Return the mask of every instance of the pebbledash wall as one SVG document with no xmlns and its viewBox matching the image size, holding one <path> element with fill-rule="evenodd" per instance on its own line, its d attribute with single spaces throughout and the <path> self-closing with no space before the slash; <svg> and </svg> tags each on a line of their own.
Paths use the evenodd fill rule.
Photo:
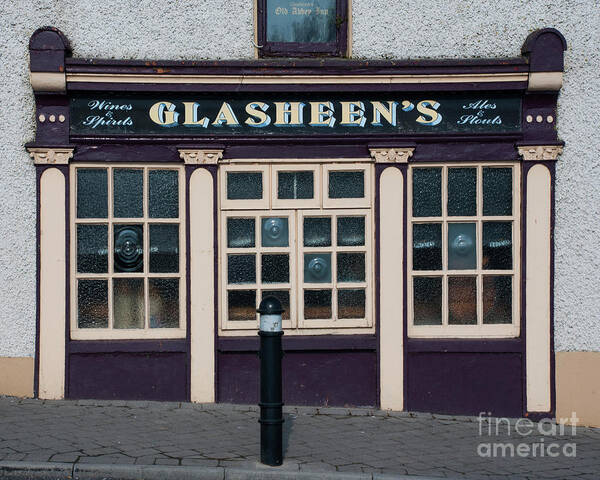
<svg viewBox="0 0 600 480">
<path fill-rule="evenodd" d="M 565 418 L 574 410 L 584 423 L 600 426 L 600 290 L 600 257 L 597 252 L 600 241 L 600 135 L 598 131 L 600 104 L 600 32 L 600 11 L 594 1 L 522 1 L 500 0 L 490 4 L 457 1 L 392 1 L 352 0 L 351 57 L 359 59 L 424 58 L 470 58 L 517 57 L 525 37 L 536 28 L 556 27 L 567 39 L 564 81 L 558 100 L 557 129 L 566 146 L 556 165 L 554 315 L 556 362 L 556 415 Z M 253 59 L 253 2 L 246 0 L 192 2 L 108 1 L 0 1 L 0 15 L 4 26 L 0 31 L 0 74 L 3 81 L 0 100 L 4 120 L 0 133 L 2 172 L 0 179 L 0 328 L 0 394 L 27 396 L 33 395 L 36 309 L 36 171 L 23 145 L 35 138 L 34 99 L 29 80 L 28 42 L 33 31 L 45 25 L 55 25 L 69 38 L 75 58 L 155 59 Z"/>
</svg>

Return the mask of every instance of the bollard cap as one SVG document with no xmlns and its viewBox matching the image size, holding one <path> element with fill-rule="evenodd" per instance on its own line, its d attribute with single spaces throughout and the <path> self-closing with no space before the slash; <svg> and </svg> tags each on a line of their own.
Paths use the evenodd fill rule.
<svg viewBox="0 0 600 480">
<path fill-rule="evenodd" d="M 268 315 L 281 315 L 284 311 L 280 302 L 276 297 L 272 296 L 268 296 L 263 298 L 257 311 L 258 313 Z"/>
</svg>

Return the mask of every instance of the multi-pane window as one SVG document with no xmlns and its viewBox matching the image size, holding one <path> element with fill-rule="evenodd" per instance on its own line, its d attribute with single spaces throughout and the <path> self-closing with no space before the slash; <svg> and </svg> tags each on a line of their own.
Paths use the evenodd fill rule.
<svg viewBox="0 0 600 480">
<path fill-rule="evenodd" d="M 184 284 L 185 276 L 183 190 L 182 169 L 173 167 L 111 166 L 86 166 L 72 167 L 72 251 L 71 270 L 72 274 L 71 335 L 73 339 L 107 338 L 157 338 L 184 336 Z"/>
<path fill-rule="evenodd" d="M 439 335 L 444 336 L 518 336 L 519 256 L 519 170 L 513 165 L 497 164 L 483 165 L 463 164 L 438 166 L 412 166 L 409 171 L 409 237 L 408 241 L 409 289 L 409 334 L 413 336 Z"/>
<path fill-rule="evenodd" d="M 302 333 L 324 333 L 341 327 L 345 332 L 372 327 L 372 235 L 371 164 L 325 164 L 275 165 L 243 165 L 225 166 L 220 169 L 221 181 L 221 331 L 256 330 L 258 320 L 256 309 L 262 298 L 270 294 L 278 297 L 284 308 L 283 327 Z M 250 209 L 259 206 L 263 209 Z"/>
</svg>

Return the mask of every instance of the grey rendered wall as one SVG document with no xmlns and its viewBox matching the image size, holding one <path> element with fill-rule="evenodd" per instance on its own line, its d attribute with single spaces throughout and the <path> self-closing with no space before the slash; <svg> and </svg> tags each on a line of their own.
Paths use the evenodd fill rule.
<svg viewBox="0 0 600 480">
<path fill-rule="evenodd" d="M 498 0 L 493 2 L 457 0 L 353 0 L 353 56 L 366 58 L 469 57 L 519 56 L 522 42 L 530 31 L 543 27 L 557 27 L 568 40 L 565 83 L 559 102 L 558 129 L 567 146 L 558 164 L 557 187 L 556 264 L 556 343 L 558 350 L 600 350 L 600 259 L 595 250 L 600 243 L 600 142 L 596 127 L 600 122 L 599 38 L 600 10 L 596 1 Z M 54 25 L 68 35 L 76 57 L 195 59 L 200 58 L 253 58 L 251 42 L 253 31 L 252 0 L 203 1 L 95 0 L 0 0 L 0 77 L 4 86 L 0 90 L 1 119 L 0 148 L 3 174 L 0 178 L 0 350 L 0 356 L 32 356 L 34 351 L 35 321 L 35 172 L 23 145 L 34 138 L 34 101 L 28 81 L 28 39 L 36 27 Z"/>
</svg>

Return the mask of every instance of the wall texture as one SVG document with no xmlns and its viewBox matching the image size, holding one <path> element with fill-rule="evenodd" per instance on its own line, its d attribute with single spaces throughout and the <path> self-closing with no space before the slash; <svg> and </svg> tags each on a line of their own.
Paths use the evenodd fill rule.
<svg viewBox="0 0 600 480">
<path fill-rule="evenodd" d="M 558 350 L 600 350 L 600 258 L 596 253 L 600 238 L 600 156 L 600 136 L 596 128 L 600 121 L 600 81 L 597 73 L 600 66 L 600 11 L 595 0 L 497 0 L 493 3 L 458 0 L 353 0 L 353 55 L 360 58 L 479 57 L 518 56 L 526 35 L 536 28 L 557 27 L 567 39 L 565 84 L 559 101 L 558 129 L 567 146 L 558 164 L 556 239 L 556 346 Z M 35 321 L 35 171 L 23 145 L 34 137 L 34 102 L 28 79 L 28 39 L 35 29 L 46 24 L 56 26 L 67 35 L 76 57 L 193 59 L 206 58 L 252 58 L 253 0 L 205 0 L 201 2 L 133 0 L 0 0 L 0 17 L 4 21 L 0 33 L 0 75 L 3 80 L 0 101 L 4 121 L 0 130 L 0 148 L 3 174 L 0 182 L 0 356 L 32 356 L 34 351 Z"/>
</svg>

